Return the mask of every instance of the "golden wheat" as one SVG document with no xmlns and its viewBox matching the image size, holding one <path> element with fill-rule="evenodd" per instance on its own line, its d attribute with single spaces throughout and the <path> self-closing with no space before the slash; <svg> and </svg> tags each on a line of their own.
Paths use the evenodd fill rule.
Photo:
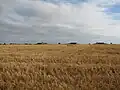
<svg viewBox="0 0 120 90">
<path fill-rule="evenodd" d="M 0 45 L 0 90 L 120 90 L 120 45 Z"/>
</svg>

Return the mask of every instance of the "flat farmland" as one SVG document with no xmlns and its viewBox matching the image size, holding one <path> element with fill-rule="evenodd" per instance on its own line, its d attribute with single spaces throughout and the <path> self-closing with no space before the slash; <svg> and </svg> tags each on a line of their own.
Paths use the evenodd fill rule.
<svg viewBox="0 0 120 90">
<path fill-rule="evenodd" d="M 82 45 L 0 45 L 0 90 L 120 90 L 120 45 L 88 45 L 83 44 L 85 45 L 80 44 Z"/>
</svg>

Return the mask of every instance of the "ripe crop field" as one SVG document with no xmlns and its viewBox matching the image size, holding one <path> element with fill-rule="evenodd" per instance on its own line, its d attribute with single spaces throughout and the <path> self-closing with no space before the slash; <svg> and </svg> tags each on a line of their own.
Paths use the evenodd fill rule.
<svg viewBox="0 0 120 90">
<path fill-rule="evenodd" d="M 120 45 L 89 45 L 85 44 L 87 45 L 0 45 L 0 90 L 120 90 Z"/>
</svg>

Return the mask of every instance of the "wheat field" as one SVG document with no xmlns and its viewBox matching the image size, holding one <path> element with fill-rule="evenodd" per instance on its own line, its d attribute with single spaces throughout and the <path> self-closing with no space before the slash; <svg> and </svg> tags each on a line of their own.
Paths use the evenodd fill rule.
<svg viewBox="0 0 120 90">
<path fill-rule="evenodd" d="M 85 44 L 87 45 L 0 45 L 0 90 L 120 90 L 120 45 L 89 45 Z"/>
</svg>

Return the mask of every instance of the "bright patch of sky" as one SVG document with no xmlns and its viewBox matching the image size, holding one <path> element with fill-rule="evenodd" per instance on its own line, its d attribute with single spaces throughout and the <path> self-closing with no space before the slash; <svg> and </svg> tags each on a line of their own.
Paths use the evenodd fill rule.
<svg viewBox="0 0 120 90">
<path fill-rule="evenodd" d="M 109 7 L 107 11 L 109 12 L 116 13 L 120 13 L 120 3 L 118 4 L 116 4 L 110 7 Z"/>
<path fill-rule="evenodd" d="M 105 10 L 105 13 L 109 14 L 107 15 L 112 15 L 112 18 L 115 20 L 120 20 L 120 3 L 116 3 L 118 4 L 115 4 L 109 7 Z"/>
</svg>

